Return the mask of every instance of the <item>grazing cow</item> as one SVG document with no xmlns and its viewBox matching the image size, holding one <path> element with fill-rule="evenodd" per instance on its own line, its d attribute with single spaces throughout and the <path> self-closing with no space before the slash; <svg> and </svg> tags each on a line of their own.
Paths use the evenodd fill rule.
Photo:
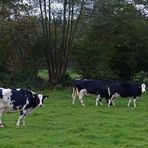
<svg viewBox="0 0 148 148">
<path fill-rule="evenodd" d="M 43 102 L 45 98 L 48 98 L 48 96 L 45 96 L 41 94 L 37 94 L 29 90 L 23 89 L 12 89 L 0 88 L 0 127 L 4 127 L 4 126 L 1 120 L 2 115 L 4 112 L 19 111 L 20 113 L 20 115 L 16 124 L 17 127 L 19 127 L 21 123 L 22 124 L 25 126 L 25 116 L 31 113 L 32 109 L 36 107 L 37 106 L 41 107 L 43 106 Z"/>
<path fill-rule="evenodd" d="M 128 105 L 129 107 L 133 99 L 134 107 L 136 107 L 136 99 L 140 97 L 142 93 L 146 91 L 146 86 L 143 82 L 143 84 L 139 84 L 134 82 L 130 83 L 116 82 L 112 82 L 109 86 L 109 90 L 108 88 L 109 92 L 110 98 L 108 105 L 109 107 L 110 105 L 110 104 L 114 99 L 115 98 L 119 96 L 123 97 L 121 98 L 125 98 L 129 97 L 130 98 L 129 101 Z M 113 104 L 114 106 L 116 105 L 114 104 Z"/>
<path fill-rule="evenodd" d="M 74 81 L 73 92 L 72 96 L 73 100 L 72 104 L 73 102 L 73 105 L 77 96 L 78 96 L 80 101 L 83 106 L 84 106 L 83 97 L 85 95 L 89 94 L 93 94 L 97 95 L 96 100 L 96 105 L 97 107 L 99 101 L 101 104 L 102 100 L 101 98 L 105 98 L 108 103 L 109 97 L 107 87 L 104 81 L 100 80 L 83 79 L 80 80 L 76 80 Z"/>
</svg>

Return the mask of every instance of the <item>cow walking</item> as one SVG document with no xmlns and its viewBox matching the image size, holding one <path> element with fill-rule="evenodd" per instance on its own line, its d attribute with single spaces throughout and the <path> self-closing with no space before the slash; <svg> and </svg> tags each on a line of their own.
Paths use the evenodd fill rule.
<svg viewBox="0 0 148 148">
<path fill-rule="evenodd" d="M 100 80 L 84 79 L 81 80 L 76 80 L 74 81 L 73 92 L 72 97 L 73 99 L 72 104 L 76 103 L 75 102 L 76 97 L 78 96 L 80 101 L 83 107 L 85 105 L 83 101 L 84 94 L 85 95 L 89 94 L 93 94 L 97 95 L 96 100 L 96 105 L 97 107 L 99 101 L 100 103 L 102 102 L 102 98 L 105 98 L 108 103 L 109 97 L 107 87 L 104 81 Z"/>
<path fill-rule="evenodd" d="M 129 98 L 128 106 L 130 106 L 130 105 L 133 100 L 134 106 L 135 108 L 136 106 L 136 100 L 141 96 L 143 92 L 146 92 L 146 85 L 144 83 L 140 84 L 133 82 L 129 83 L 117 82 L 112 82 L 109 86 L 109 93 L 110 97 L 108 105 L 109 106 L 116 97 L 121 96 L 123 98 Z"/>
<path fill-rule="evenodd" d="M 19 125 L 21 124 L 25 126 L 25 116 L 31 113 L 31 112 L 34 108 L 38 106 L 41 107 L 43 106 L 43 102 L 45 98 L 48 98 L 48 96 L 45 96 L 41 94 L 34 93 L 33 91 L 24 89 L 12 89 L 0 88 L 0 126 L 1 128 L 4 127 L 4 126 L 1 119 L 2 115 L 4 112 L 19 111 L 20 113 L 18 120 L 16 124 L 17 127 L 21 126 Z"/>
</svg>

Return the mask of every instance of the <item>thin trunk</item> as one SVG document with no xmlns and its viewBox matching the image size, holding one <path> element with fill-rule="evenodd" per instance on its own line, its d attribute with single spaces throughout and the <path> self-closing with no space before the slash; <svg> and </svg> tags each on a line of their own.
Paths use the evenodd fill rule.
<svg viewBox="0 0 148 148">
<path fill-rule="evenodd" d="M 62 70 L 64 57 L 63 54 L 64 56 L 65 44 L 65 39 L 66 35 L 65 37 L 66 33 L 66 24 L 67 26 L 66 19 L 66 12 L 67 4 L 67 0 L 64 0 L 64 4 L 63 17 L 63 26 L 62 37 L 62 41 L 61 46 L 62 54 L 60 58 L 60 61 L 58 70 L 57 79 L 61 79 L 62 74 L 63 74 Z"/>
<path fill-rule="evenodd" d="M 52 11 L 51 8 L 51 0 L 48 0 L 49 7 L 48 8 L 49 10 L 47 18 L 47 11 L 46 9 L 47 5 L 47 0 L 43 0 L 44 4 L 43 9 L 44 7 L 44 11 L 42 11 L 41 0 L 40 1 L 40 5 L 42 21 L 43 35 L 46 39 L 48 43 L 47 45 L 48 45 L 47 49 L 45 51 L 46 60 L 48 69 L 49 77 L 52 83 L 55 84 L 59 83 L 61 80 L 62 75 L 66 72 L 68 60 L 69 52 L 71 48 L 72 43 L 75 35 L 76 30 L 78 26 L 78 23 L 82 14 L 82 13 L 86 0 L 82 0 L 81 2 L 81 6 L 79 14 L 76 21 L 74 23 L 74 11 L 75 11 L 74 7 L 75 5 L 74 0 L 64 0 L 63 6 L 62 21 L 62 36 L 61 40 L 60 49 L 58 49 L 59 47 L 58 38 L 59 32 L 57 28 L 59 25 L 56 21 L 56 14 L 54 18 L 54 13 L 53 16 L 53 21 L 50 19 L 52 19 L 51 16 Z M 52 32 L 54 34 L 51 36 Z M 53 43 L 52 41 L 53 39 Z"/>
<path fill-rule="evenodd" d="M 44 19 L 43 15 L 42 4 L 41 0 L 39 0 L 40 8 L 41 13 L 41 17 L 42 21 L 41 19 L 42 26 L 43 36 L 45 36 L 44 23 Z"/>
</svg>

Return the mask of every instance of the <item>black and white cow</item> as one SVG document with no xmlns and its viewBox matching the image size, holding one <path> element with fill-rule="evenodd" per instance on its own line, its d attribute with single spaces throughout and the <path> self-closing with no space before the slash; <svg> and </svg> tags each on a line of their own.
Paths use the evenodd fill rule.
<svg viewBox="0 0 148 148">
<path fill-rule="evenodd" d="M 31 113 L 32 109 L 33 109 L 38 106 L 41 107 L 43 106 L 43 102 L 45 98 L 48 98 L 48 96 L 45 96 L 41 94 L 37 94 L 30 90 L 22 89 L 12 89 L 0 88 L 0 127 L 4 127 L 4 126 L 1 119 L 2 115 L 4 112 L 19 111 L 20 113 L 20 115 L 16 124 L 17 127 L 19 127 L 21 123 L 22 124 L 25 126 L 25 116 Z"/>
<path fill-rule="evenodd" d="M 133 82 L 129 83 L 121 82 L 111 82 L 113 83 L 109 84 L 109 90 L 108 88 L 109 92 L 110 98 L 108 105 L 109 107 L 111 102 L 112 103 L 113 103 L 114 107 L 116 105 L 112 102 L 114 99 L 115 98 L 119 96 L 121 96 L 123 98 L 129 98 L 128 106 L 130 106 L 131 102 L 133 101 L 134 105 L 135 108 L 136 106 L 136 99 L 140 97 L 143 92 L 146 92 L 146 85 L 144 83 L 140 84 Z"/>
<path fill-rule="evenodd" d="M 80 79 L 82 80 L 76 80 L 74 81 L 73 92 L 72 96 L 73 100 L 72 104 L 76 103 L 75 102 L 76 97 L 78 96 L 80 101 L 83 106 L 84 106 L 83 97 L 85 95 L 89 94 L 93 94 L 97 95 L 96 100 L 96 107 L 98 104 L 98 102 L 102 103 L 102 98 L 105 98 L 108 103 L 109 98 L 108 91 L 107 87 L 104 81 L 100 80 L 84 79 Z"/>
</svg>

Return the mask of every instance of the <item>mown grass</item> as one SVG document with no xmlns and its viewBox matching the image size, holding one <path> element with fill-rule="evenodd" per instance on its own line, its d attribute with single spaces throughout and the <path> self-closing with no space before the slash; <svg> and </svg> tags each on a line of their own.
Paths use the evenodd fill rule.
<svg viewBox="0 0 148 148">
<path fill-rule="evenodd" d="M 77 99 L 75 105 L 71 104 L 71 90 L 57 91 L 41 91 L 50 96 L 48 100 L 47 99 L 43 108 L 36 108 L 30 117 L 29 115 L 27 119 L 27 128 L 22 127 L 20 128 L 16 128 L 15 125 L 18 117 L 18 113 L 4 114 L 3 121 L 6 126 L 4 129 L 0 129 L 0 147 L 3 148 L 61 148 L 61 147 L 66 148 L 120 148 L 148 148 L 148 106 L 148 94 L 144 94 L 137 102 L 137 108 L 132 107 L 127 107 L 127 100 L 121 99 L 117 99 L 116 102 L 117 108 L 110 107 L 112 108 L 107 107 L 105 101 L 103 106 L 95 106 L 95 96 L 85 97 L 85 102 L 86 106 L 83 108 Z"/>
</svg>

